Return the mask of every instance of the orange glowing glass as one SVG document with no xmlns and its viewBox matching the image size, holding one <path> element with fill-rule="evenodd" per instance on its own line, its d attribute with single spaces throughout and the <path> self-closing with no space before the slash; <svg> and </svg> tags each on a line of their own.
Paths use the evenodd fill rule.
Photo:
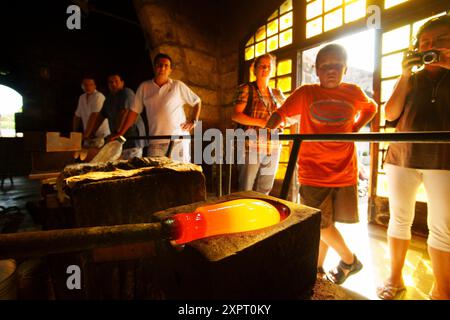
<svg viewBox="0 0 450 320">
<path fill-rule="evenodd" d="M 176 214 L 168 220 L 171 225 L 172 237 L 176 244 L 183 244 L 198 239 L 216 235 L 242 232 L 260 229 L 276 224 L 281 220 L 283 212 L 281 212 L 273 205 L 265 201 L 258 199 L 238 199 L 200 207 L 193 212 Z"/>
</svg>

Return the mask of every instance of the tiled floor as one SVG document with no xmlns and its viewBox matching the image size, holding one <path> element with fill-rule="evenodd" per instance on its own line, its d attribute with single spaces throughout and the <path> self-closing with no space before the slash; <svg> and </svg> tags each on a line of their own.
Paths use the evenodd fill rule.
<svg viewBox="0 0 450 320">
<path fill-rule="evenodd" d="M 361 198 L 360 211 L 361 223 L 350 225 L 339 224 L 338 227 L 342 232 L 350 248 L 357 253 L 358 257 L 364 264 L 364 268 L 358 273 L 350 277 L 343 286 L 370 299 L 378 299 L 376 295 L 376 288 L 388 274 L 389 268 L 389 254 L 386 239 L 386 228 L 374 225 L 368 225 L 365 220 L 367 209 L 367 201 Z M 431 290 L 433 279 L 430 261 L 427 253 L 425 239 L 414 236 L 408 253 L 404 271 L 407 293 L 401 298 L 419 300 L 428 299 L 428 295 Z M 14 188 L 4 191 L 0 191 L 0 206 L 6 207 L 17 206 L 21 209 L 23 216 L 20 222 L 20 230 L 33 230 L 32 220 L 26 212 L 25 205 L 27 201 L 37 201 L 40 197 L 40 187 L 39 182 L 28 180 L 24 177 L 14 177 Z M 328 270 L 335 266 L 339 260 L 338 256 L 330 250 L 324 266 Z M 0 233 L 8 219 L 0 216 Z"/>
</svg>

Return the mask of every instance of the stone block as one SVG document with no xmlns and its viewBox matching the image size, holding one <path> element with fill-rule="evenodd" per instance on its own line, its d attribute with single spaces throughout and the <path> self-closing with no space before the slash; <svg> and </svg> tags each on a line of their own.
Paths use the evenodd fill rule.
<svg viewBox="0 0 450 320">
<path fill-rule="evenodd" d="M 115 164 L 108 163 L 103 167 L 88 168 L 81 175 L 68 177 L 64 179 L 65 186 L 64 188 L 70 197 L 74 212 L 75 227 L 80 227 L 150 222 L 152 213 L 157 211 L 175 206 L 204 200 L 206 195 L 205 180 L 200 167 L 192 164 L 182 164 L 164 157 L 156 158 L 145 158 L 127 161 L 120 161 Z M 148 161 L 144 164 L 140 163 Z"/>
<path fill-rule="evenodd" d="M 202 101 L 202 105 L 218 106 L 220 103 L 217 91 L 202 87 L 194 85 L 193 85 L 189 87 L 200 97 Z"/>
<path fill-rule="evenodd" d="M 182 250 L 178 251 L 174 248 L 167 248 L 166 253 L 162 249 L 158 253 L 158 260 L 162 265 L 159 269 L 164 270 L 167 276 L 160 278 L 159 284 L 166 299 L 310 299 L 315 282 L 320 234 L 320 211 L 315 209 L 254 192 L 239 192 L 211 201 L 216 202 L 240 198 L 260 198 L 283 203 L 291 210 L 288 218 L 273 226 L 255 231 L 217 236 L 197 240 L 186 244 Z M 204 203 L 169 209 L 155 214 L 160 220 L 179 212 L 191 212 Z"/>
<path fill-rule="evenodd" d="M 238 85 L 238 74 L 237 69 L 233 70 L 233 71 L 226 73 L 220 75 L 220 84 L 222 89 L 226 89 L 233 90 L 235 91 Z"/>
<path fill-rule="evenodd" d="M 215 39 L 211 35 L 191 26 L 188 24 L 181 24 L 183 25 L 178 25 L 177 30 L 177 38 L 180 43 L 180 46 L 188 48 L 191 48 L 204 53 L 211 52 L 216 52 Z"/>
<path fill-rule="evenodd" d="M 218 61 L 219 71 L 220 74 L 228 73 L 237 70 L 239 66 L 239 56 L 237 52 L 235 51 L 239 51 L 237 47 L 236 50 L 229 54 L 223 55 L 222 56 Z"/>
</svg>

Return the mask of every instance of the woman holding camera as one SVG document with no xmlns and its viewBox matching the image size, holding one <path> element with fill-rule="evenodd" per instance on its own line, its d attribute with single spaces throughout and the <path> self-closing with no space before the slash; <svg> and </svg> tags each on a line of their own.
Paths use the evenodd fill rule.
<svg viewBox="0 0 450 320">
<path fill-rule="evenodd" d="M 411 227 L 414 217 L 416 194 L 422 181 L 428 196 L 428 221 L 429 234 L 427 242 L 433 270 L 435 283 L 431 295 L 431 299 L 450 299 L 450 143 L 391 143 L 387 154 L 385 167 L 388 180 L 390 215 L 389 227 L 387 232 L 390 251 L 390 275 L 382 287 L 378 288 L 377 293 L 380 298 L 389 300 L 397 298 L 406 289 L 402 277 L 402 270 L 411 237 Z M 415 131 L 450 131 L 450 16 L 446 15 L 431 20 L 424 24 L 417 34 L 416 53 L 406 55 L 403 62 L 403 72 L 390 98 L 386 104 L 386 120 L 397 121 L 396 132 Z M 410 68 L 426 63 L 422 71 L 412 73 Z"/>
</svg>

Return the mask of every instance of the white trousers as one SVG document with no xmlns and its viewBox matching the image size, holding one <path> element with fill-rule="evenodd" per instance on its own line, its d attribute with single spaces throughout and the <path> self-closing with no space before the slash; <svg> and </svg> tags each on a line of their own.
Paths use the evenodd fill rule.
<svg viewBox="0 0 450 320">
<path fill-rule="evenodd" d="M 174 141 L 172 151 L 170 157 L 171 159 L 185 163 L 190 163 L 190 142 L 187 138 L 182 140 Z M 161 143 L 151 144 L 150 142 L 147 152 L 147 156 L 166 156 L 167 150 L 168 152 L 169 143 Z"/>
<path fill-rule="evenodd" d="M 122 151 L 121 158 L 119 159 L 128 160 L 129 160 L 135 157 L 142 157 L 143 153 L 143 148 L 138 147 L 135 147 L 131 148 L 125 149 Z"/>
<path fill-rule="evenodd" d="M 416 196 L 419 187 L 422 181 L 427 194 L 428 202 L 428 212 L 427 221 L 429 232 L 427 243 L 431 247 L 446 252 L 450 252 L 450 170 L 412 169 L 389 164 L 385 164 L 385 168 L 387 176 L 390 213 L 390 219 L 387 233 L 389 237 L 406 240 L 411 239 L 411 227 L 414 219 Z"/>
</svg>

